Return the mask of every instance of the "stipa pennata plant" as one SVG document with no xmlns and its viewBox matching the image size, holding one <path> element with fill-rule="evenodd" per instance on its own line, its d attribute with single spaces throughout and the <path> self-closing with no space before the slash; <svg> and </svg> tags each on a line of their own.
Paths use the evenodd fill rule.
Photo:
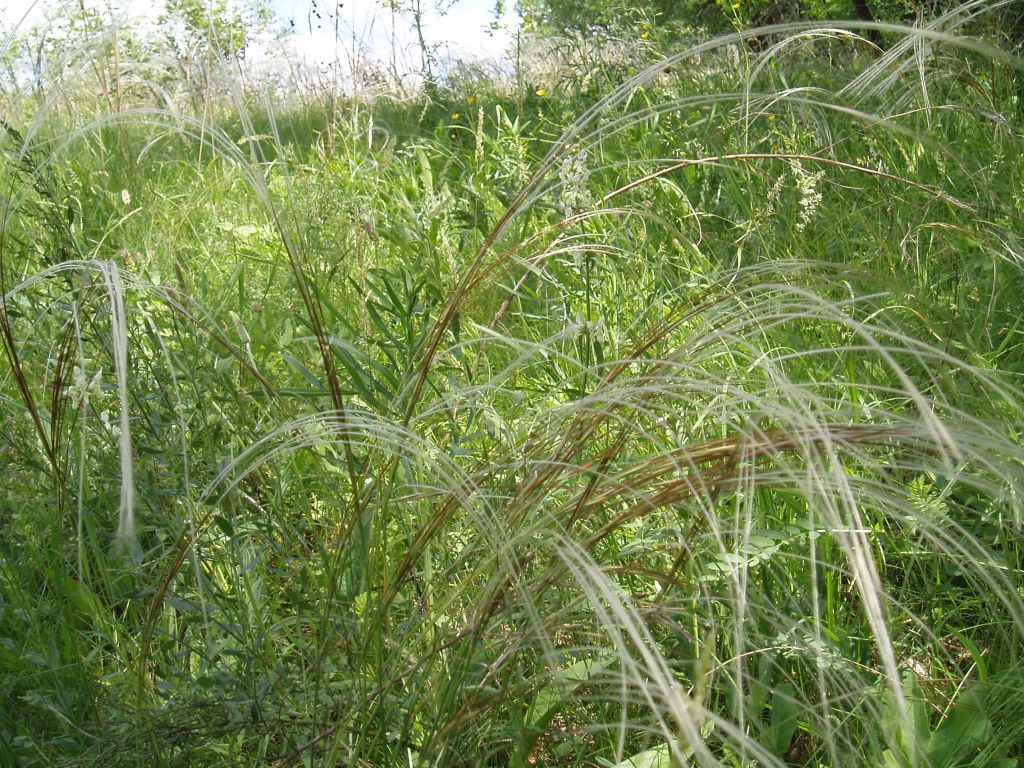
<svg viewBox="0 0 1024 768">
<path fill-rule="evenodd" d="M 10 373 L 3 385 L 9 464 L 27 479 L 53 454 L 52 499 L 63 499 L 48 527 L 64 534 L 34 548 L 21 574 L 4 539 L 3 605 L 28 605 L 31 595 L 67 595 L 56 651 L 34 689 L 11 653 L 5 699 L 20 708 L 60 713 L 74 728 L 28 731 L 49 748 L 65 733 L 120 727 L 125 739 L 75 741 L 74 762 L 130 762 L 142 754 L 212 765 L 253 758 L 281 764 L 850 765 L 1009 760 L 1019 731 L 1016 665 L 1021 643 L 1018 393 L 997 370 L 1016 350 L 950 324 L 952 292 L 999 324 L 1011 309 L 1019 246 L 1007 203 L 1009 164 L 988 162 L 1020 141 L 974 109 L 967 93 L 927 73 L 875 89 L 903 60 L 871 78 L 824 84 L 789 47 L 771 49 L 736 83 L 724 68 L 736 36 L 706 44 L 637 76 L 571 125 L 486 235 L 445 220 L 464 172 L 476 182 L 504 157 L 480 155 L 486 136 L 432 164 L 429 145 L 387 158 L 402 187 L 359 185 L 360 212 L 390 202 L 402 215 L 330 240 L 372 266 L 355 274 L 302 231 L 303 171 L 275 175 L 208 125 L 193 133 L 217 151 L 225 190 L 248 185 L 247 204 L 218 214 L 259 219 L 202 228 L 196 244 L 223 237 L 219 258 L 242 254 L 216 278 L 179 262 L 176 287 L 158 286 L 67 236 L 85 258 L 47 266 L 24 244 L 39 166 L 6 175 L 4 325 Z M 43 645 L 44 621 L 5 607 L 3 620 L 30 654 Z M 953 251 L 987 266 L 984 282 L 927 261 Z M 973 51 L 973 44 L 932 29 L 901 33 L 949 51 Z M 128 491 L 135 500 L 136 545 L 116 545 L 116 532 Z M 163 142 L 169 115 L 142 111 L 115 119 L 156 126 Z M 813 41 L 859 46 L 847 31 L 814 31 Z M 52 693 L 64 680 L 87 694 L 72 702 Z M 14 531 L 39 523 L 8 509 Z M 689 78 L 721 85 L 714 92 L 689 89 Z M 692 74 L 679 65 L 699 53 L 702 69 Z M 188 214 L 203 223 L 215 208 L 195 206 Z M 969 749 L 944 745 L 962 731 Z M 788 86 L 768 79 L 789 67 Z"/>
</svg>

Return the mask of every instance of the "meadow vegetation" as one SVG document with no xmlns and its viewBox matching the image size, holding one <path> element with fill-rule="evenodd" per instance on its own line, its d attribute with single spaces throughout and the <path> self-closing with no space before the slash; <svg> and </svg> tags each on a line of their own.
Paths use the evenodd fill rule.
<svg viewBox="0 0 1024 768">
<path fill-rule="evenodd" d="M 1024 373 L 1024 70 L 1003 23 L 1012 4 L 977 0 L 914 26 L 876 25 L 879 49 L 858 22 L 794 22 L 687 42 L 642 16 L 613 39 L 549 38 L 502 75 L 464 65 L 412 91 L 339 92 L 299 80 L 252 81 L 230 46 L 197 35 L 171 60 L 89 16 L 76 39 L 27 80 L 14 78 L 27 44 L 15 34 L 0 46 L 11 76 L 0 99 L 0 764 L 15 766 L 845 766 L 1010 768 L 1024 758 L 1024 455 L 1021 378 Z"/>
</svg>

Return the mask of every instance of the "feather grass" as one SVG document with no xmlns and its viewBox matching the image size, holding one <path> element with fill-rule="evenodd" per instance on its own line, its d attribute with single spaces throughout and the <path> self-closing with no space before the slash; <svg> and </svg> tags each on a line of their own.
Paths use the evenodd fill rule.
<svg viewBox="0 0 1024 768">
<path fill-rule="evenodd" d="M 953 32 L 1004 3 L 974 2 L 926 27 L 782 25 L 719 38 L 657 63 L 620 85 L 569 125 L 487 227 L 451 246 L 429 225 L 418 232 L 423 252 L 450 248 L 451 270 L 425 259 L 367 275 L 346 264 L 358 300 L 330 280 L 305 211 L 303 182 L 271 110 L 272 164 L 205 121 L 147 107 L 100 116 L 44 142 L 45 113 L 5 159 L 0 324 L 9 365 L 0 386 L 16 477 L 49 476 L 50 530 L 63 531 L 68 500 L 75 504 L 74 566 L 58 533 L 31 545 L 25 574 L 16 573 L 11 541 L 3 540 L 3 605 L 29 605 L 34 596 L 63 596 L 58 650 L 41 664 L 51 691 L 67 678 L 92 706 L 33 691 L 22 666 L 5 700 L 57 715 L 58 725 L 28 727 L 51 757 L 76 733 L 74 765 L 154 757 L 160 761 L 447 765 L 804 765 L 929 764 L 967 754 L 943 750 L 956 723 L 969 722 L 969 757 L 979 766 L 1012 756 L 1020 702 L 1013 695 L 1024 629 L 1021 581 L 1020 393 L 999 367 L 1005 346 L 964 359 L 922 306 L 880 289 L 888 252 L 864 254 L 856 232 L 839 232 L 845 251 L 831 262 L 818 258 L 817 185 L 871 210 L 898 208 L 901 224 L 960 234 L 992 260 L 991 315 L 999 298 L 999 270 L 1018 270 L 1022 255 L 1013 200 L 943 136 L 940 115 L 989 127 L 973 106 L 945 105 L 930 53 L 938 47 L 1016 67 L 1019 62 Z M 114 263 L 115 227 L 105 229 L 85 260 L 80 231 L 58 224 L 59 169 L 111 124 L 146 135 L 132 163 L 155 162 L 161 145 L 191 140 L 216 158 L 204 172 L 259 213 L 233 274 L 214 261 L 169 289 L 145 274 L 166 264 Z M 770 78 L 818 44 L 848 45 L 866 27 L 902 37 L 885 55 L 832 86 L 773 87 Z M 740 79 L 709 95 L 663 85 L 666 68 L 724 53 L 753 34 L 778 38 Z M 422 188 L 442 196 L 431 162 L 413 154 L 386 187 L 402 261 L 411 249 L 399 224 Z M 695 144 L 641 137 L 690 109 L 701 132 Z M 872 140 L 908 158 L 905 168 L 862 161 L 849 146 Z M 45 636 L 45 619 L 4 613 L 26 650 Z M 751 136 L 772 115 L 793 122 L 777 147 Z M 922 723 L 919 679 L 945 710 Z M 219 230 L 199 204 L 189 210 L 206 239 Z M 40 231 L 67 250 L 39 253 L 26 245 Z M 353 222 L 352 249 L 382 236 Z M 928 175 L 915 154 L 927 148 L 945 171 Z M 258 134 L 235 89 L 244 136 Z M 766 235 L 756 207 L 782 216 Z M 253 279 L 273 301 L 254 310 Z M 375 332 L 369 341 L 350 333 L 363 319 Z M 7 510 L 15 530 L 39 525 Z M 765 246 L 756 259 L 742 255 L 748 241 Z M 126 739 L 116 750 L 100 734 L 117 732 Z"/>
</svg>

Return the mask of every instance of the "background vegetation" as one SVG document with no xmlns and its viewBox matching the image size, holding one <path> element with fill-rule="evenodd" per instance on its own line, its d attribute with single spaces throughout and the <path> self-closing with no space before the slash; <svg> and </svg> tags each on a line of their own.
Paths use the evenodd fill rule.
<svg viewBox="0 0 1024 768">
<path fill-rule="evenodd" d="M 252 23 L 221 6 L 205 17 L 181 0 L 155 40 L 83 10 L 45 50 L 30 32 L 6 38 L 0 131 L 0 467 L 0 765 L 856 766 L 1009 768 L 1024 754 L 1024 565 L 1021 420 L 1024 91 L 1010 3 L 974 1 L 902 27 L 806 21 L 853 10 L 815 3 L 779 20 L 760 6 L 729 5 L 701 30 L 712 9 L 686 5 L 676 18 L 549 1 L 527 6 L 539 23 L 506 76 L 468 65 L 434 75 L 413 93 L 378 88 L 346 95 L 293 71 L 257 81 L 239 56 L 271 18 Z M 903 21 L 908 9 L 884 7 L 878 18 Z"/>
</svg>

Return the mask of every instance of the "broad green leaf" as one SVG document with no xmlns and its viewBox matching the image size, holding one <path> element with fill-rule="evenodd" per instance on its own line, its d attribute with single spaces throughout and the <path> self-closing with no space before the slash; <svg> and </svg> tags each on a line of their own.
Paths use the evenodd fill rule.
<svg viewBox="0 0 1024 768">
<path fill-rule="evenodd" d="M 912 670 L 907 670 L 904 679 L 904 693 L 909 719 L 909 723 L 905 725 L 904 745 L 909 757 L 921 754 L 929 740 L 930 728 L 926 701 L 918 683 L 917 674 Z"/>
<path fill-rule="evenodd" d="M 200 610 L 196 605 L 185 599 L 171 594 L 167 594 L 164 599 L 164 602 L 169 606 L 180 612 L 194 612 Z"/>
<path fill-rule="evenodd" d="M 219 529 L 229 537 L 234 536 L 234 529 L 229 519 L 222 515 L 214 515 L 213 520 Z"/>
<path fill-rule="evenodd" d="M 566 696 L 570 695 L 583 683 L 590 679 L 594 673 L 605 666 L 590 659 L 584 659 L 560 671 L 550 679 L 547 685 L 538 692 L 527 714 L 527 724 L 532 727 L 543 728 L 554 714 L 565 702 Z"/>
<path fill-rule="evenodd" d="M 931 737 L 927 744 L 928 764 L 934 768 L 953 768 L 961 764 L 964 758 L 971 752 L 990 741 L 992 734 L 991 722 L 985 711 L 985 703 L 979 686 L 975 685 L 964 692 Z"/>
<path fill-rule="evenodd" d="M 781 755 L 787 750 L 798 725 L 798 719 L 802 709 L 796 697 L 796 691 L 790 683 L 782 683 L 776 687 L 772 694 L 771 734 L 773 743 L 772 748 L 775 753 Z"/>
<path fill-rule="evenodd" d="M 674 762 L 672 753 L 668 744 L 664 743 L 658 746 L 636 754 L 616 764 L 613 768 L 675 768 L 679 764 Z M 686 750 L 683 755 L 684 759 L 692 755 L 692 750 Z"/>
<path fill-rule="evenodd" d="M 308 383 L 317 388 L 321 388 L 322 384 L 319 378 L 300 361 L 292 355 L 287 353 L 282 353 L 282 358 L 287 365 L 301 376 Z"/>
<path fill-rule="evenodd" d="M 593 674 L 604 667 L 605 663 L 590 659 L 584 659 L 561 670 L 552 676 L 534 698 L 525 718 L 525 726 L 518 752 L 513 756 L 511 765 L 524 764 L 528 755 L 552 718 L 565 703 L 567 698 L 582 684 L 591 679 Z"/>
</svg>

